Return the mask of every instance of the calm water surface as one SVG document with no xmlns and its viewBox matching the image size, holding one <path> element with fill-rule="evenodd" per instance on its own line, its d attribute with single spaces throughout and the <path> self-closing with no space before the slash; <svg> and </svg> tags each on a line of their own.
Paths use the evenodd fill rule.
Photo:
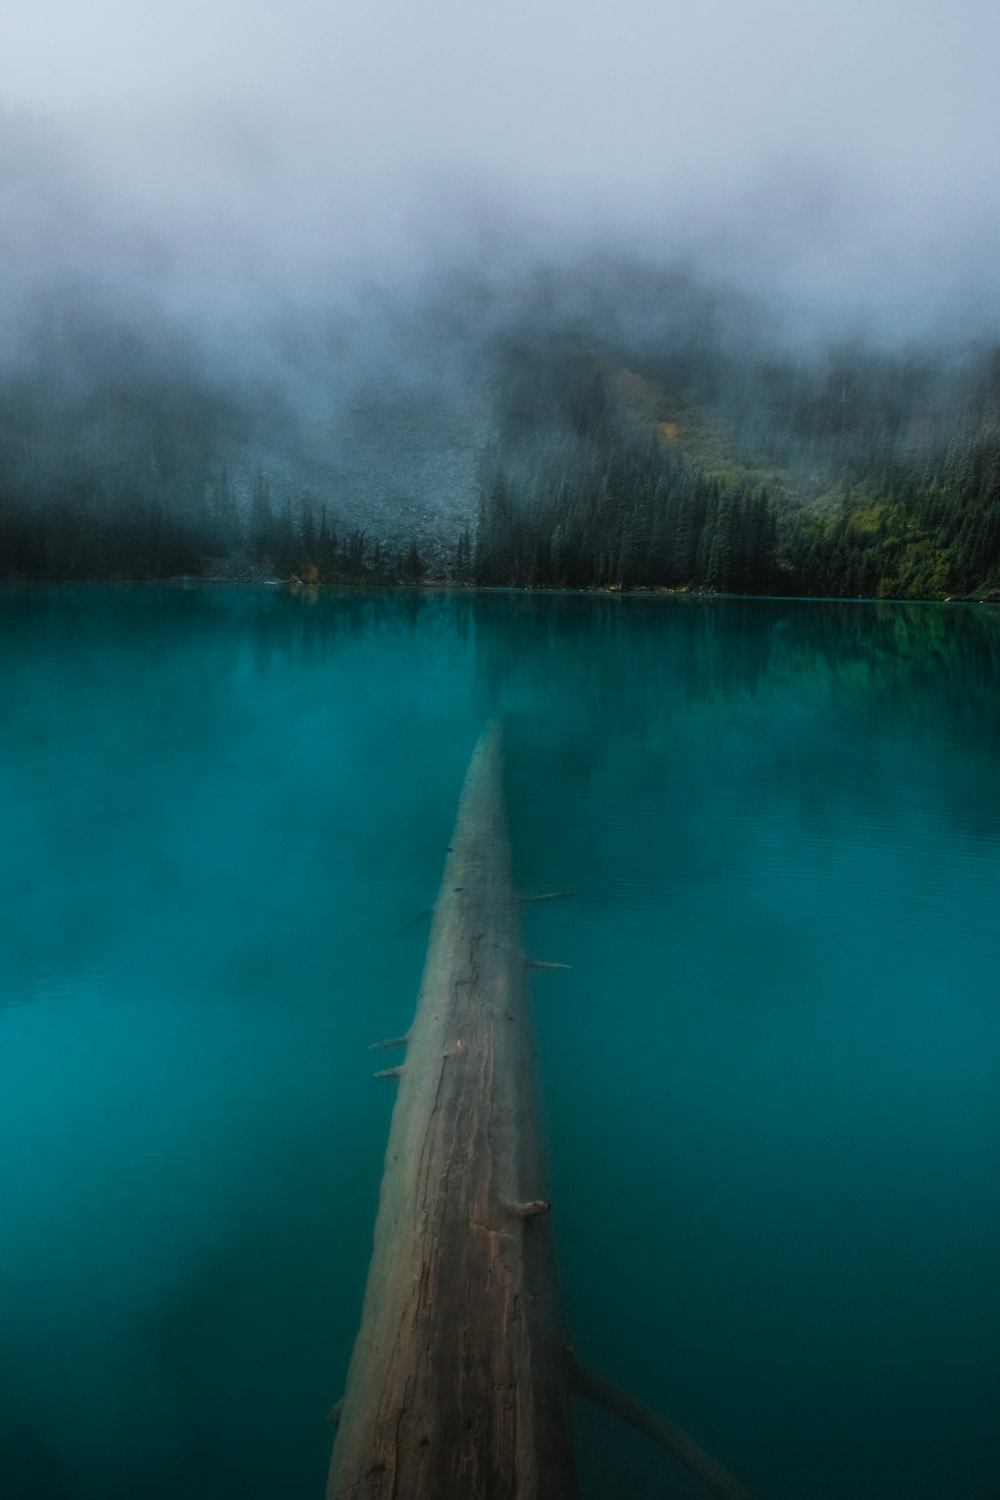
<svg viewBox="0 0 1000 1500">
<path fill-rule="evenodd" d="M 329 594 L 313 599 L 265 590 L 76 588 L 0 593 L 0 1204 L 0 1489 L 6 1500 L 319 1500 L 331 1445 L 324 1413 L 339 1395 L 359 1314 L 392 1094 L 371 1080 L 367 1043 L 406 1027 L 416 995 L 427 928 L 410 921 L 433 900 L 466 762 L 484 719 L 504 714 L 515 867 L 523 890 L 573 889 L 574 900 L 528 910 L 530 951 L 574 966 L 535 981 L 558 1256 L 567 1310 L 580 1353 L 682 1422 L 766 1500 L 995 1500 L 1000 1493 L 1000 981 L 1000 618 L 980 609 L 629 598 Z M 579 1412 L 578 1447 L 588 1500 L 683 1500 L 696 1492 L 658 1451 L 589 1410 Z"/>
</svg>

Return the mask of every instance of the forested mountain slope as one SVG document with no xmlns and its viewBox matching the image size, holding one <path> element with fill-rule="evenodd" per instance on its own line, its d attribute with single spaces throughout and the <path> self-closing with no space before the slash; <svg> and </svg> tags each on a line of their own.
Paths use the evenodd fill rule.
<svg viewBox="0 0 1000 1500">
<path fill-rule="evenodd" d="M 828 348 L 806 360 L 704 348 L 647 352 L 639 368 L 626 366 L 610 351 L 558 343 L 519 354 L 500 389 L 491 464 L 481 511 L 475 573 L 480 582 L 605 587 L 691 587 L 733 592 L 917 598 L 993 594 L 1000 590 L 1000 354 L 988 349 L 878 354 L 857 345 Z"/>
<path fill-rule="evenodd" d="M 895 597 L 992 596 L 1000 591 L 1000 355 L 985 335 L 870 328 L 866 338 L 834 336 L 818 317 L 809 331 L 774 292 L 754 294 L 645 256 L 569 247 L 514 253 L 499 234 L 485 245 L 399 261 L 392 272 L 301 265 L 227 221 L 149 221 L 125 192 L 99 177 L 82 146 L 38 119 L 0 114 L 0 578 L 297 577 L 307 582 L 452 580 L 486 585 L 706 589 L 733 592 Z"/>
</svg>

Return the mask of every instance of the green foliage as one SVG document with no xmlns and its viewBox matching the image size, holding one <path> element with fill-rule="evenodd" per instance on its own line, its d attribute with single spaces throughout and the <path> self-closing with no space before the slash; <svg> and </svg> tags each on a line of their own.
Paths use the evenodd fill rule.
<svg viewBox="0 0 1000 1500">
<path fill-rule="evenodd" d="M 954 444 L 934 467 L 897 462 L 877 479 L 844 490 L 838 504 L 815 509 L 800 507 L 783 513 L 779 528 L 779 553 L 784 559 L 788 585 L 800 593 L 906 599 L 984 596 L 1000 582 L 1000 439 L 989 430 L 965 444 Z"/>
<path fill-rule="evenodd" d="M 187 574 L 291 578 L 306 583 L 426 583 L 430 575 L 456 583 L 530 587 L 700 590 L 905 599 L 1000 596 L 1000 357 L 979 351 L 958 367 L 844 346 L 806 362 L 724 352 L 698 325 L 674 347 L 601 343 L 573 331 L 531 328 L 496 342 L 492 418 L 475 537 L 464 527 L 449 553 L 435 558 L 417 542 L 372 538 L 335 520 L 323 498 L 275 491 L 263 470 L 249 484 L 233 480 L 222 457 L 245 449 L 251 435 L 233 401 L 195 375 L 192 351 L 161 349 L 157 360 L 128 327 L 104 329 L 110 357 L 98 359 L 89 323 L 73 337 L 38 326 L 36 364 L 0 379 L 0 577 L 151 578 Z"/>
<path fill-rule="evenodd" d="M 695 588 L 733 592 L 916 599 L 1000 593 L 1000 359 L 974 365 L 950 382 L 921 366 L 843 350 L 831 357 L 826 375 L 806 379 L 792 367 L 714 371 L 711 382 L 696 356 L 670 365 L 669 384 L 564 346 L 537 355 L 530 421 L 501 384 L 492 468 L 483 490 L 474 573 L 480 583 L 611 588 Z M 526 354 L 522 347 L 515 376 L 523 391 Z M 583 382 L 589 400 L 577 399 Z"/>
</svg>

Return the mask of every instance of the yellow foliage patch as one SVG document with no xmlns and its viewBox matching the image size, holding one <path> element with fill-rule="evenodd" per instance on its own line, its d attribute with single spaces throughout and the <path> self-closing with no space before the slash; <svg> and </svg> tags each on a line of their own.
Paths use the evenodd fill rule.
<svg viewBox="0 0 1000 1500">
<path fill-rule="evenodd" d="M 859 506 L 852 510 L 850 519 L 852 528 L 863 534 L 872 534 L 878 532 L 883 526 L 885 519 L 885 506 L 876 503 L 868 506 Z"/>
</svg>

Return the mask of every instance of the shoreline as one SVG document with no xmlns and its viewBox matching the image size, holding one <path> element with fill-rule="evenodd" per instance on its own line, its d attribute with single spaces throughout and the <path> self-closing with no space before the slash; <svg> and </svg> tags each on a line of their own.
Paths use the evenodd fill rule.
<svg viewBox="0 0 1000 1500">
<path fill-rule="evenodd" d="M 549 595 L 598 598 L 622 601 L 627 598 L 645 600 L 672 599 L 725 600 L 843 604 L 970 605 L 1000 608 L 1000 598 L 974 595 L 906 598 L 865 596 L 731 593 L 716 590 L 687 588 L 575 588 L 552 585 L 488 585 L 431 579 L 416 583 L 384 582 L 373 580 L 341 580 L 313 583 L 275 577 L 239 578 L 195 574 L 164 577 L 119 578 L 103 577 L 73 578 L 11 577 L 0 579 L 0 590 L 16 591 L 37 588 L 107 588 L 122 590 L 154 587 L 195 591 L 212 590 L 267 589 L 313 598 L 340 590 L 411 594 L 474 594 L 530 596 Z"/>
</svg>

